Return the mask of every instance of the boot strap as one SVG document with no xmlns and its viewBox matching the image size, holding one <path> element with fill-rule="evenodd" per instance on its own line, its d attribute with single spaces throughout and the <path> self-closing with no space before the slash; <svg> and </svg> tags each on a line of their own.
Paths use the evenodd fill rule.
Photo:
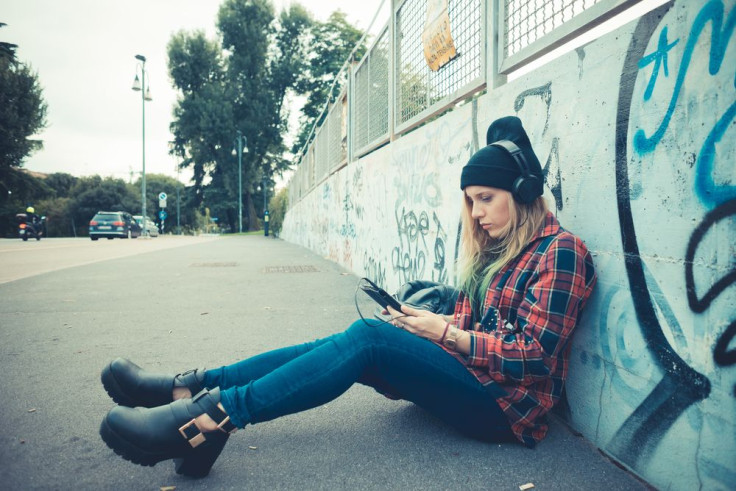
<svg viewBox="0 0 736 491">
<path fill-rule="evenodd" d="M 205 370 L 204 368 L 200 368 L 196 369 L 192 369 L 182 373 L 178 374 L 174 377 L 174 387 L 185 387 L 189 389 L 192 395 L 199 393 L 203 389 L 202 382 Z"/>
<path fill-rule="evenodd" d="M 209 404 L 205 403 L 207 407 L 205 411 L 217 424 L 218 431 L 228 434 L 232 434 L 236 432 L 238 428 L 231 422 L 230 417 L 219 408 L 216 403 L 211 403 L 211 400 Z M 195 448 L 207 439 L 206 433 L 201 432 L 195 423 L 195 419 L 192 419 L 179 429 L 180 434 L 186 439 L 191 446 Z M 205 389 L 195 396 L 191 402 L 195 403 L 199 402 L 203 397 L 210 397 L 209 392 Z"/>
</svg>

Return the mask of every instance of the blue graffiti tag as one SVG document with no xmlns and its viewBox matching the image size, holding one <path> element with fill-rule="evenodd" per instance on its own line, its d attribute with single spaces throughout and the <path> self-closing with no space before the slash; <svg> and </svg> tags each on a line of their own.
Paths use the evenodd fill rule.
<svg viewBox="0 0 736 491">
<path fill-rule="evenodd" d="M 711 208 L 713 208 L 736 198 L 736 185 L 717 185 L 714 180 L 713 176 L 715 153 L 715 144 L 721 141 L 723 135 L 730 125 L 736 116 L 736 102 L 734 102 L 716 124 L 709 134 L 705 141 L 698 157 L 697 166 L 698 171 L 696 175 L 695 184 L 695 188 L 696 192 L 702 201 Z"/>
<path fill-rule="evenodd" d="M 669 76 L 668 63 L 668 52 L 679 42 L 679 38 L 669 45 L 667 41 L 667 36 L 668 30 L 666 25 L 662 30 L 660 34 L 657 51 L 641 58 L 638 64 L 638 68 L 641 69 L 652 63 L 654 63 L 650 80 L 644 94 L 644 100 L 646 101 L 650 99 L 661 67 L 663 69 L 665 78 Z"/>
<path fill-rule="evenodd" d="M 707 23 L 712 21 L 711 45 L 709 63 L 709 71 L 711 75 L 717 74 L 725 57 L 725 53 L 736 23 L 736 8 L 730 12 L 725 24 L 723 26 L 724 7 L 722 2 L 718 0 L 711 0 L 703 8 L 694 21 L 683 54 L 679 72 L 674 87 L 673 93 L 663 121 L 651 137 L 647 137 L 643 129 L 636 130 L 633 141 L 634 147 L 640 153 L 650 153 L 661 140 L 670 122 L 688 70 L 694 49 L 699 38 Z M 661 53 L 662 45 L 662 37 L 660 36 L 658 51 L 641 59 L 657 55 L 660 59 L 665 55 Z"/>
</svg>

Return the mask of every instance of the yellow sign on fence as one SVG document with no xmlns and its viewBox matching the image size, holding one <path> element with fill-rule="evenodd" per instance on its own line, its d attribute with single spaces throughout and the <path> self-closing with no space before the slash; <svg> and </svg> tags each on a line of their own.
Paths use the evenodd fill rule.
<svg viewBox="0 0 736 491">
<path fill-rule="evenodd" d="M 455 45 L 451 34 L 450 23 L 448 12 L 447 0 L 429 0 L 427 6 L 427 15 L 424 30 L 422 34 L 422 39 L 425 58 L 429 67 L 432 71 L 436 71 L 457 56 Z"/>
</svg>

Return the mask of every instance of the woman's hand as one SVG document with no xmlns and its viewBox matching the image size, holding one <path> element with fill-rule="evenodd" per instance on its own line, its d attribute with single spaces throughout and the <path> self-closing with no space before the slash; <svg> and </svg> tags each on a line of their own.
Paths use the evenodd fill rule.
<svg viewBox="0 0 736 491">
<path fill-rule="evenodd" d="M 401 312 L 395 310 L 389 306 L 386 311 L 393 317 L 392 324 L 416 335 L 422 337 L 435 341 L 439 341 L 445 330 L 445 326 L 447 322 L 443 316 L 424 310 L 415 309 L 406 305 L 402 305 Z"/>
</svg>

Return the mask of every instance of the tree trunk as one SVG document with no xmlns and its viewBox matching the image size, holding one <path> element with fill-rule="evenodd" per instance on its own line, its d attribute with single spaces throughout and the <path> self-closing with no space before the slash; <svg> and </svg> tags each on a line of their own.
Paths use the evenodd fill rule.
<svg viewBox="0 0 736 491">
<path fill-rule="evenodd" d="M 247 229 L 250 231 L 258 230 L 258 223 L 252 195 L 250 192 L 245 192 L 245 209 L 244 211 L 247 217 Z"/>
</svg>

